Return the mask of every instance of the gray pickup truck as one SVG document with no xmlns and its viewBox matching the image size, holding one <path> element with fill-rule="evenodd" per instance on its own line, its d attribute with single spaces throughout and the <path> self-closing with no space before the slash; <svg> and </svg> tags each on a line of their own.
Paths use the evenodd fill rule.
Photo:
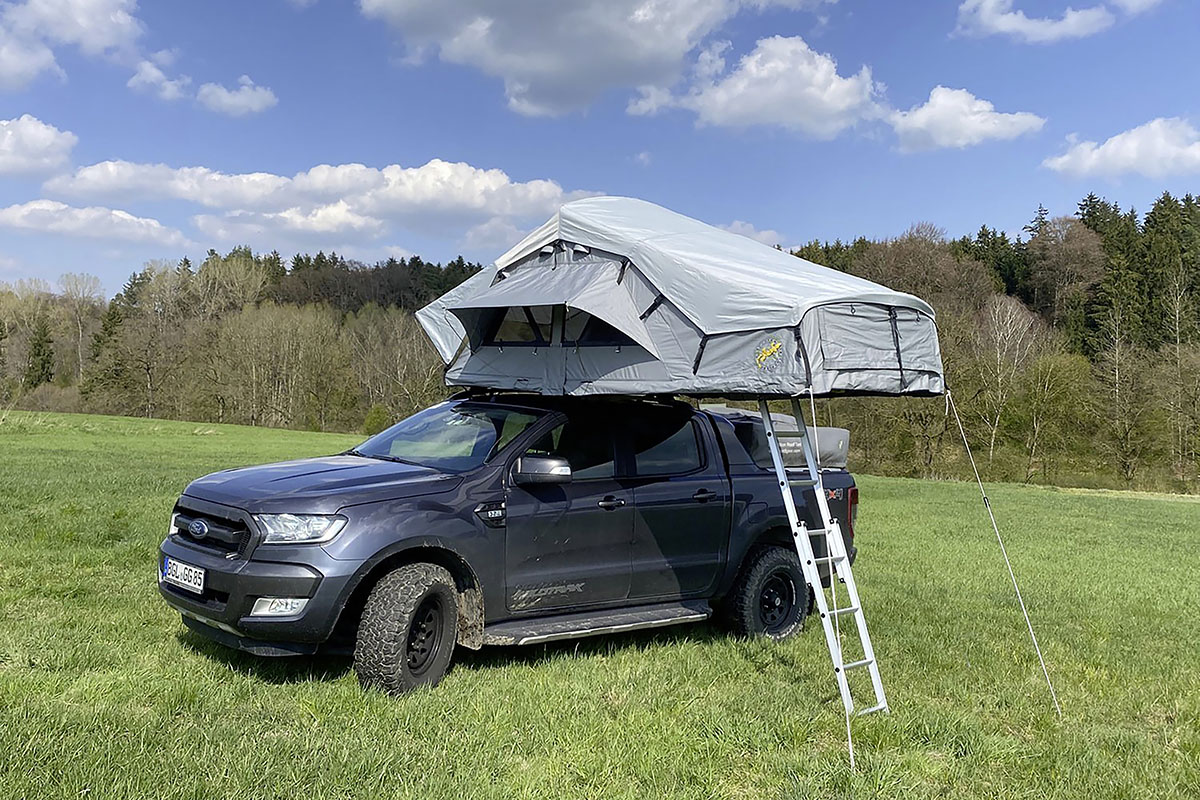
<svg viewBox="0 0 1200 800">
<path fill-rule="evenodd" d="M 158 589 L 190 629 L 227 646 L 265 656 L 351 651 L 361 684 L 397 693 L 441 680 L 455 648 L 534 643 L 703 620 L 716 614 L 739 634 L 784 638 L 798 631 L 811 608 L 811 595 L 798 563 L 760 418 L 730 408 L 698 409 L 678 400 L 544 396 L 507 393 L 462 395 L 428 408 L 340 455 L 222 471 L 193 481 L 177 501 L 160 555 Z M 843 464 L 823 464 L 825 492 L 853 557 L 857 488 Z M 819 528 L 810 489 L 794 489 L 801 516 Z"/>
</svg>

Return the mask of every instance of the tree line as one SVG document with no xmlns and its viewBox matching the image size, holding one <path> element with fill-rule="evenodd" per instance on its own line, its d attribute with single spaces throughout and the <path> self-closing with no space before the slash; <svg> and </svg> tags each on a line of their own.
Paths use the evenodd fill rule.
<svg viewBox="0 0 1200 800">
<path fill-rule="evenodd" d="M 813 241 L 793 251 L 797 256 L 922 296 L 936 308 L 947 378 L 987 476 L 994 479 L 1195 491 L 1200 485 L 1200 200 L 1163 194 L 1144 216 L 1089 194 L 1072 215 L 1054 217 L 1041 207 L 1017 237 L 986 226 L 973 235 L 952 239 L 935 226 L 921 223 L 894 240 Z M 440 363 L 411 313 L 481 268 L 460 258 L 438 265 L 415 256 L 365 265 L 332 253 L 298 254 L 286 261 L 276 252 L 257 254 L 242 246 L 222 255 L 211 250 L 202 263 L 148 262 L 106 303 L 96 277 L 64 274 L 55 287 L 34 279 L 0 287 L 0 403 L 21 408 L 122 414 L 323 430 L 376 430 L 446 395 Z M 820 421 L 850 428 L 856 470 L 889 474 L 960 477 L 968 469 L 943 400 L 837 399 L 820 403 Z"/>
</svg>

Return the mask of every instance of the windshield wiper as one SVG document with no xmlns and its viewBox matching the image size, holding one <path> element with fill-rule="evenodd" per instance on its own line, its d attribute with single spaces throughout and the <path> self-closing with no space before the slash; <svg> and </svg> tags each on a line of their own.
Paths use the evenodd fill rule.
<svg viewBox="0 0 1200 800">
<path fill-rule="evenodd" d="M 351 449 L 345 453 L 348 455 L 379 460 L 396 463 L 401 463 L 416 466 L 423 466 L 416 462 L 404 459 L 396 456 L 380 454 L 372 454 L 364 453 L 356 449 Z"/>
</svg>

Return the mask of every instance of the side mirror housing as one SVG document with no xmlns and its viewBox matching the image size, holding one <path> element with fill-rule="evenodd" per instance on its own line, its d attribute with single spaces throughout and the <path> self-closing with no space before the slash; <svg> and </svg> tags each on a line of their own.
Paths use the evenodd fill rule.
<svg viewBox="0 0 1200 800">
<path fill-rule="evenodd" d="M 519 485 L 532 485 L 565 484 L 570 483 L 572 479 L 572 471 L 569 463 L 566 459 L 558 457 L 525 455 L 518 458 L 513 467 L 513 481 Z"/>
</svg>

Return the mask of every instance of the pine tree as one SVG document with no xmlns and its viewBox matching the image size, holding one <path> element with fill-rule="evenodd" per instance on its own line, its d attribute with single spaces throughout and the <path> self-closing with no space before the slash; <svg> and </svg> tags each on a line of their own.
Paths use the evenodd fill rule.
<svg viewBox="0 0 1200 800">
<path fill-rule="evenodd" d="M 55 356 L 48 318 L 43 313 L 35 320 L 30 336 L 28 357 L 23 382 L 27 389 L 33 389 L 52 380 L 54 376 L 54 366 Z"/>
<path fill-rule="evenodd" d="M 286 276 L 287 272 L 280 255 L 277 251 L 273 250 L 271 253 L 261 258 L 261 263 L 268 283 L 274 285 L 282 281 Z"/>
<path fill-rule="evenodd" d="M 1034 237 L 1041 233 L 1049 223 L 1050 219 L 1048 209 L 1043 205 L 1039 203 L 1037 211 L 1033 220 L 1023 228 L 1023 231 Z"/>
</svg>

